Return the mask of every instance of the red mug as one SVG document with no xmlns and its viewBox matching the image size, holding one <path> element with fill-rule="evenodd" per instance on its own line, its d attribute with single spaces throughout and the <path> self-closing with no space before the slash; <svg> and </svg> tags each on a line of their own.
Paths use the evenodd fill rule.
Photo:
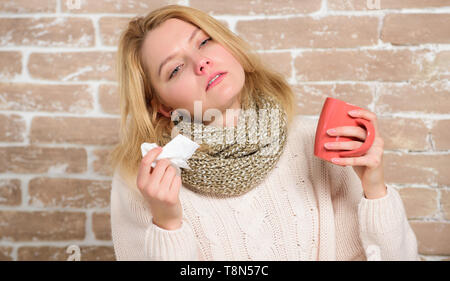
<svg viewBox="0 0 450 281">
<path fill-rule="evenodd" d="M 371 121 L 365 119 L 353 117 L 348 114 L 348 110 L 363 109 L 351 104 L 331 97 L 327 97 L 323 106 L 320 116 L 316 131 L 314 153 L 315 156 L 330 162 L 332 158 L 347 157 L 358 157 L 364 155 L 370 148 L 373 143 L 375 136 L 375 130 Z M 327 130 L 333 128 L 341 127 L 343 126 L 361 126 L 365 128 L 367 134 L 365 141 L 360 148 L 353 150 L 329 150 L 324 147 L 324 144 L 330 142 L 357 141 L 362 141 L 356 137 L 334 136 L 327 135 Z"/>
</svg>

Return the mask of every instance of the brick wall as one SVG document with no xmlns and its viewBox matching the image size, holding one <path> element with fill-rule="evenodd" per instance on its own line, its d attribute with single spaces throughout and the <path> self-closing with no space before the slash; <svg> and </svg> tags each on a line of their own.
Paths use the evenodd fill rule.
<svg viewBox="0 0 450 281">
<path fill-rule="evenodd" d="M 448 0 L 296 0 L 256 1 L 231 0 L 225 1 L 199 0 L 172 1 L 114 0 L 0 0 L 0 260 L 68 260 L 73 252 L 65 252 L 71 244 L 79 246 L 82 260 L 114 260 L 109 221 L 109 203 L 111 176 L 105 161 L 107 153 L 117 140 L 118 104 L 114 70 L 114 60 L 118 36 L 121 29 L 131 17 L 169 3 L 177 3 L 202 9 L 227 24 L 230 29 L 251 43 L 275 68 L 283 73 L 301 99 L 300 105 L 304 115 L 317 118 L 325 97 L 330 96 L 349 101 L 376 113 L 379 119 L 381 132 L 385 142 L 385 175 L 388 183 L 399 189 L 410 221 L 419 241 L 419 251 L 424 260 L 448 260 L 450 256 L 450 98 L 450 4 Z"/>
</svg>

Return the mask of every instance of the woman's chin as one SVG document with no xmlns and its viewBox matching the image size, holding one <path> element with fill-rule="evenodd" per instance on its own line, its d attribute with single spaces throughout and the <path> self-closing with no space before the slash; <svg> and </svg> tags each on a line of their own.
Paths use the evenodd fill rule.
<svg viewBox="0 0 450 281">
<path fill-rule="evenodd" d="M 209 96 L 211 103 L 211 104 L 215 104 L 220 107 L 224 109 L 229 108 L 236 108 L 238 102 L 239 92 L 234 89 L 231 86 L 230 88 L 210 89 L 212 90 L 216 90 L 213 95 Z"/>
</svg>

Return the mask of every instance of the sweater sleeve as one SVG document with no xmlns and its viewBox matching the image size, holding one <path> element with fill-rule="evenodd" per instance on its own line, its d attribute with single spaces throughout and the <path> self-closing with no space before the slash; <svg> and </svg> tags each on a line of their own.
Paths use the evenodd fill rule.
<svg viewBox="0 0 450 281">
<path fill-rule="evenodd" d="M 351 166 L 342 167 L 327 163 L 327 165 L 333 165 L 328 169 L 333 170 L 332 174 L 337 175 L 338 186 L 333 187 L 334 207 L 336 211 L 336 217 L 339 210 L 346 215 L 341 215 L 340 224 L 345 225 L 343 232 L 359 232 L 360 246 L 352 247 L 355 249 L 362 247 L 366 260 L 419 260 L 416 237 L 409 224 L 401 197 L 395 188 L 387 185 L 387 194 L 381 198 L 375 199 L 368 199 L 364 197 L 360 179 L 356 174 Z M 355 242 L 349 243 L 347 239 L 346 248 L 351 244 L 357 245 Z M 347 220 L 356 220 L 356 225 Z M 349 239 L 354 235 L 346 235 Z"/>
<path fill-rule="evenodd" d="M 111 227 L 114 249 L 117 260 L 198 260 L 198 250 L 196 240 L 193 231 L 185 217 L 183 219 L 181 227 L 175 230 L 165 230 L 152 223 L 152 216 L 148 204 L 138 191 L 131 188 L 124 182 L 117 172 L 115 172 L 112 183 L 111 198 Z"/>
<path fill-rule="evenodd" d="M 387 193 L 384 197 L 376 199 L 368 199 L 363 196 L 358 206 L 358 212 L 360 235 L 368 261 L 369 260 L 419 260 L 416 236 L 409 225 L 401 198 L 397 190 L 387 185 Z"/>
</svg>

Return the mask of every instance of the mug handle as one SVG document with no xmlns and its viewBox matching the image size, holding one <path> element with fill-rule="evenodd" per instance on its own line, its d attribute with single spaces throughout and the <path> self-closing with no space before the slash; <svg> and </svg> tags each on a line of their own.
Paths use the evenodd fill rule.
<svg viewBox="0 0 450 281">
<path fill-rule="evenodd" d="M 342 157 L 357 157 L 362 155 L 367 151 L 368 151 L 373 143 L 375 136 L 375 130 L 373 125 L 371 121 L 365 119 L 360 118 L 356 119 L 355 118 L 356 123 L 365 127 L 367 133 L 366 138 L 363 144 L 360 148 L 354 150 L 342 152 L 339 152 L 339 156 Z"/>
</svg>

